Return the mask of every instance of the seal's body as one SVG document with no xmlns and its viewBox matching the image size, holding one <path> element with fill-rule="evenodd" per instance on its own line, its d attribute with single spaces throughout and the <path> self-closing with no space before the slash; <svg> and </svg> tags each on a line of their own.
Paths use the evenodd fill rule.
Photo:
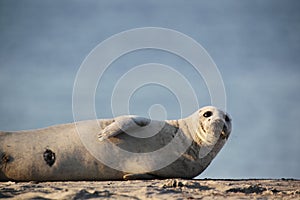
<svg viewBox="0 0 300 200">
<path fill-rule="evenodd" d="M 225 143 L 231 131 L 231 121 L 225 113 L 213 107 L 204 107 L 187 118 L 178 120 L 154 121 L 145 118 L 134 116 L 123 116 L 112 119 L 92 120 L 54 126 L 43 129 L 13 132 L 0 132 L 0 180 L 31 181 L 94 180 L 152 179 L 157 178 L 193 178 L 202 172 L 210 163 Z"/>
</svg>

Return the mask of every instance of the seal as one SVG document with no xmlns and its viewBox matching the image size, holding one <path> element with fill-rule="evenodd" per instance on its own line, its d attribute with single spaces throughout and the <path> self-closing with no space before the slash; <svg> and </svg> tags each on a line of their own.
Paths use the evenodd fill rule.
<svg viewBox="0 0 300 200">
<path fill-rule="evenodd" d="M 231 132 L 231 118 L 224 112 L 212 106 L 202 108 L 186 118 L 177 120 L 156 121 L 141 117 L 129 115 L 108 119 L 91 120 L 59 125 L 41 129 L 11 132 L 0 132 L 0 181 L 67 181 L 90 180 L 116 180 L 170 178 L 193 178 L 205 170 L 226 142 Z M 98 153 L 110 163 L 108 163 L 91 153 L 82 142 L 82 136 L 77 133 L 82 129 L 91 142 L 91 148 L 96 148 Z M 157 154 L 153 157 L 149 156 L 153 152 L 163 149 L 168 145 L 172 147 L 164 153 Z M 141 161 L 134 156 L 122 157 L 123 151 L 138 155 L 143 155 Z M 170 158 L 177 158 L 170 162 L 165 162 Z M 94 126 L 96 121 L 99 126 Z"/>
</svg>

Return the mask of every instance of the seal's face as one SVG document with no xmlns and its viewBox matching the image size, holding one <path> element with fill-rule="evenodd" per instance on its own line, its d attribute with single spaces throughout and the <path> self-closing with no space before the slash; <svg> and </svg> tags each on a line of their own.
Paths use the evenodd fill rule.
<svg viewBox="0 0 300 200">
<path fill-rule="evenodd" d="M 199 122 L 198 120 L 200 130 L 197 133 L 199 138 L 200 138 L 204 145 L 214 145 L 219 139 L 223 140 L 227 140 L 231 132 L 231 118 L 224 112 L 214 107 L 210 106 L 200 109 L 198 112 Z"/>
</svg>

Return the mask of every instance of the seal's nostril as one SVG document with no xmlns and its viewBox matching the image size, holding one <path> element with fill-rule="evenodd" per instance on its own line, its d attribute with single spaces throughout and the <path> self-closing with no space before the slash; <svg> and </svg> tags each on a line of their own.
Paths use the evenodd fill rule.
<svg viewBox="0 0 300 200">
<path fill-rule="evenodd" d="M 229 119 L 228 115 L 225 115 L 225 121 L 228 122 L 230 121 L 230 117 Z"/>
<path fill-rule="evenodd" d="M 222 131 L 226 132 L 226 134 L 228 130 L 226 125 L 224 124 Z"/>
</svg>

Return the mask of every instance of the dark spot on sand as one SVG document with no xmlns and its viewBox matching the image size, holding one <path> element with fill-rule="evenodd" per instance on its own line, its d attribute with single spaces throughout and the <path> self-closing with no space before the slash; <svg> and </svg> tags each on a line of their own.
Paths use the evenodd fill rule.
<svg viewBox="0 0 300 200">
<path fill-rule="evenodd" d="M 175 187 L 173 188 L 179 187 L 183 187 L 184 185 L 182 182 L 175 179 L 173 180 L 173 179 L 166 182 L 168 183 L 166 183 L 161 187 L 166 188 Z"/>
<path fill-rule="evenodd" d="M 51 167 L 54 163 L 55 161 L 55 153 L 49 149 L 46 149 L 44 153 L 43 152 L 43 157 L 45 161 L 47 164 L 48 165 Z"/>
<path fill-rule="evenodd" d="M 85 189 L 81 189 L 80 191 L 76 193 L 75 197 L 72 198 L 75 199 L 82 199 L 99 198 L 108 198 L 113 194 L 108 191 L 109 190 L 99 191 L 89 191 Z"/>
<path fill-rule="evenodd" d="M 266 189 L 266 188 L 258 186 L 259 185 L 252 185 L 246 188 L 233 188 L 226 190 L 227 193 L 231 192 L 236 193 L 252 194 L 251 193 L 261 194 L 268 189 Z"/>
</svg>

